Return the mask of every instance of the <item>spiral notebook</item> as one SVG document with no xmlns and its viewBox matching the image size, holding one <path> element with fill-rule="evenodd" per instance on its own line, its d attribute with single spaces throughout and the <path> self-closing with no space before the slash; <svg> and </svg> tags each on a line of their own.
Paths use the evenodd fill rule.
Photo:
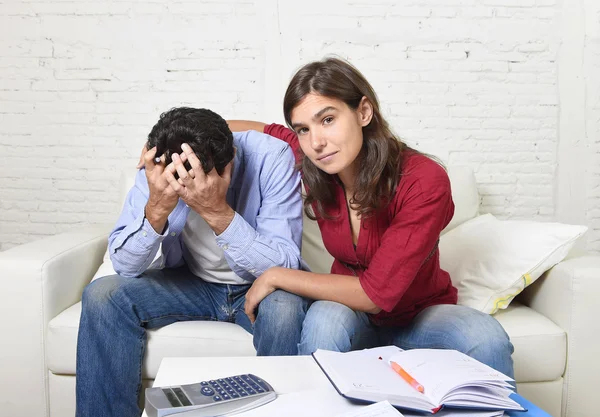
<svg viewBox="0 0 600 417">
<path fill-rule="evenodd" d="M 367 402 L 389 401 L 394 406 L 403 409 L 429 413 L 435 413 L 444 408 L 459 408 L 475 410 L 504 410 L 527 411 L 509 397 L 514 391 L 510 383 L 513 379 L 466 355 L 454 350 L 428 349 L 416 349 L 404 351 L 394 346 L 384 347 L 344 353 L 320 350 L 313 353 L 313 357 L 339 393 L 346 398 Z M 394 370 L 392 362 L 397 365 Z M 399 367 L 404 373 L 398 372 Z"/>
</svg>

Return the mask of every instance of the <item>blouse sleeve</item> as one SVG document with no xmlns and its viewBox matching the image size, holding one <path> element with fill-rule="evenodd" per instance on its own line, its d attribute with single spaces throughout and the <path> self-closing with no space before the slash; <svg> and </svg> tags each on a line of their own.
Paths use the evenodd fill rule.
<svg viewBox="0 0 600 417">
<path fill-rule="evenodd" d="M 382 240 L 368 267 L 360 276 L 361 286 L 370 299 L 384 311 L 390 312 L 394 309 L 414 280 L 422 266 L 428 259 L 436 247 L 441 231 L 451 220 L 454 210 L 449 179 L 444 169 L 436 164 L 436 170 L 428 173 L 429 175 L 414 181 L 404 195 L 400 207 L 388 228 L 382 236 Z"/>
<path fill-rule="evenodd" d="M 300 161 L 300 156 L 301 154 L 298 137 L 294 131 L 282 125 L 276 124 L 266 124 L 264 128 L 264 133 L 284 141 L 289 144 L 293 151 L 297 161 Z"/>
</svg>

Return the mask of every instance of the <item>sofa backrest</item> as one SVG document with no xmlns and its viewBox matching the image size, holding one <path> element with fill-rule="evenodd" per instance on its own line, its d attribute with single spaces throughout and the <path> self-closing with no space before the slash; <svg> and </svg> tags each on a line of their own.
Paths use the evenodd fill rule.
<svg viewBox="0 0 600 417">
<path fill-rule="evenodd" d="M 463 166 L 447 166 L 452 189 L 452 194 L 455 205 L 455 213 L 451 222 L 444 230 L 442 234 L 477 215 L 479 206 L 479 197 L 474 175 L 471 168 Z M 314 272 L 328 273 L 333 259 L 325 249 L 317 223 L 304 215 L 302 250 L 302 255 L 304 259 Z M 128 169 L 121 172 L 120 185 L 119 212 L 123 204 L 126 195 L 133 185 L 137 171 L 133 169 Z"/>
</svg>

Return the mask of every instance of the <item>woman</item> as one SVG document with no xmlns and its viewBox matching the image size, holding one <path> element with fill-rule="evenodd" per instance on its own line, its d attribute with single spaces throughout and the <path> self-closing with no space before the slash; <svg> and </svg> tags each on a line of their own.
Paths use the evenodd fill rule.
<svg viewBox="0 0 600 417">
<path fill-rule="evenodd" d="M 410 148 L 395 137 L 381 114 L 376 93 L 362 74 L 347 62 L 332 57 L 303 66 L 291 80 L 284 97 L 284 117 L 290 129 L 280 125 L 241 121 L 229 121 L 232 130 L 261 130 L 290 144 L 296 154 L 307 192 L 305 207 L 308 215 L 311 208 L 318 222 L 326 249 L 335 258 L 330 275 L 273 267 L 256 280 L 246 296 L 245 310 L 252 321 L 262 299 L 279 290 L 316 300 L 310 307 L 302 324 L 299 354 L 309 354 L 320 348 L 341 351 L 370 346 L 393 344 L 405 349 L 418 348 L 445 348 L 459 350 L 512 377 L 513 373 L 512 353 L 513 347 L 506 333 L 494 318 L 471 308 L 456 305 L 457 291 L 452 285 L 449 274 L 440 268 L 438 245 L 440 233 L 451 220 L 454 210 L 449 179 L 443 167 L 427 156 Z"/>
</svg>

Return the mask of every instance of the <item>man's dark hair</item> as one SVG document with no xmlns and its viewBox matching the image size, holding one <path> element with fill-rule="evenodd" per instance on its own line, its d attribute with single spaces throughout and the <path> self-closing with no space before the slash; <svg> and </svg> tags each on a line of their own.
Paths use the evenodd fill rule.
<svg viewBox="0 0 600 417">
<path fill-rule="evenodd" d="M 208 174 L 214 167 L 220 176 L 226 166 L 234 157 L 233 136 L 226 122 L 222 117 L 210 110 L 185 107 L 178 107 L 161 114 L 159 121 L 155 124 L 148 136 L 148 149 L 157 146 L 156 158 L 165 155 L 166 165 L 172 161 L 171 157 L 173 153 L 181 154 L 181 143 L 187 143 L 201 162 L 204 172 Z M 189 164 L 186 160 L 185 166 L 190 169 Z"/>
</svg>

